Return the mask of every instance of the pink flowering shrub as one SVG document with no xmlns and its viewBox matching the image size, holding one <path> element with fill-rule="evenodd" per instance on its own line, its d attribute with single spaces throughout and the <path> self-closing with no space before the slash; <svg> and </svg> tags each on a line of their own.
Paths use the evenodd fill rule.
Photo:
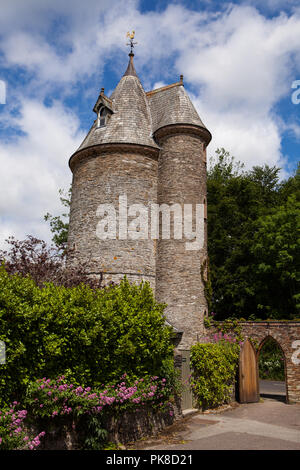
<svg viewBox="0 0 300 470">
<path fill-rule="evenodd" d="M 36 423 L 40 422 L 47 426 L 59 428 L 65 423 L 67 418 L 73 429 L 79 431 L 77 434 L 82 436 L 82 447 L 90 449 L 101 449 L 107 436 L 106 421 L 110 416 L 117 417 L 126 411 L 139 411 L 144 408 L 160 410 L 173 416 L 173 405 L 175 388 L 171 380 L 168 381 L 165 377 L 149 376 L 137 379 L 129 379 L 128 375 L 124 373 L 117 384 L 110 384 L 97 388 L 78 386 L 68 382 L 63 375 L 55 380 L 44 378 L 30 384 L 27 395 L 26 402 L 32 421 Z"/>
<path fill-rule="evenodd" d="M 19 409 L 20 407 L 18 402 L 14 402 L 10 407 L 0 410 L 0 450 L 34 450 L 40 445 L 41 441 L 40 439 L 45 435 L 45 432 L 41 432 L 36 436 L 32 436 L 30 432 L 25 428 L 24 421 L 27 415 L 27 411 L 23 409 Z"/>
<path fill-rule="evenodd" d="M 44 418 L 46 417 L 54 419 L 58 417 L 71 415 L 75 419 L 84 414 L 89 415 L 111 413 L 115 414 L 130 409 L 136 409 L 146 406 L 150 406 L 158 409 L 165 410 L 172 407 L 171 400 L 173 400 L 170 387 L 165 378 L 160 378 L 156 376 L 141 378 L 133 381 L 128 379 L 125 373 L 117 384 L 109 384 L 100 388 L 94 388 L 93 390 L 89 387 L 76 386 L 66 382 L 64 375 L 54 380 L 45 378 L 37 380 L 29 386 L 26 402 L 30 410 L 32 416 Z"/>
<path fill-rule="evenodd" d="M 94 290 L 85 285 L 69 288 L 48 283 L 41 287 L 29 278 L 7 272 L 0 264 L 0 302 L 1 308 L 0 337 L 7 347 L 6 354 L 7 362 L 1 366 L 0 397 L 0 406 L 8 405 L 15 399 L 22 402 L 28 383 L 44 376 L 54 378 L 60 375 L 66 375 L 71 382 L 94 387 L 102 383 L 114 382 L 126 371 L 130 376 L 161 375 L 164 360 L 173 357 L 173 329 L 165 323 L 164 311 L 165 305 L 157 303 L 149 283 L 143 281 L 140 285 L 132 284 L 125 278 L 117 285 L 107 288 Z"/>
<path fill-rule="evenodd" d="M 216 343 L 221 342 L 226 343 L 237 344 L 241 345 L 243 343 L 240 338 L 236 336 L 234 332 L 224 333 L 222 331 L 218 331 L 220 332 L 215 333 L 212 338 L 210 337 L 204 337 L 201 341 L 201 343 Z"/>
</svg>

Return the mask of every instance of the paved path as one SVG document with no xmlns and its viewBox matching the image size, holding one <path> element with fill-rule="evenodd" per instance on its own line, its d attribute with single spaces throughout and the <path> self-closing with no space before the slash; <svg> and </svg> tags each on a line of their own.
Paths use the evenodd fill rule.
<svg viewBox="0 0 300 470">
<path fill-rule="evenodd" d="M 260 394 L 267 395 L 272 395 L 285 396 L 286 394 L 286 385 L 284 381 L 283 381 L 282 381 L 260 380 L 259 382 Z"/>
<path fill-rule="evenodd" d="M 172 432 L 172 428 L 158 439 L 143 444 L 137 448 L 151 449 L 188 450 L 194 449 L 213 450 L 274 450 L 278 449 L 287 450 L 300 449 L 300 405 L 288 405 L 280 401 L 264 398 L 263 402 L 251 404 L 238 405 L 234 408 L 220 413 L 211 413 L 207 414 L 199 413 L 183 419 L 179 430 Z"/>
</svg>

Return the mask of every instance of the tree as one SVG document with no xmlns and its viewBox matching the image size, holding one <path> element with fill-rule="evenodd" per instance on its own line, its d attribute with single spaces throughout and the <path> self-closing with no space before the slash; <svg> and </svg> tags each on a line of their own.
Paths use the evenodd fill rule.
<svg viewBox="0 0 300 470">
<path fill-rule="evenodd" d="M 29 235 L 25 240 L 16 240 L 13 236 L 6 240 L 9 246 L 8 250 L 0 250 L 0 265 L 4 264 L 6 271 L 10 274 L 19 274 L 25 277 L 30 277 L 39 287 L 43 287 L 47 282 L 51 282 L 55 285 L 69 287 L 77 286 L 83 283 L 88 285 L 93 288 L 101 287 L 101 282 L 90 278 L 85 274 L 86 270 L 84 265 L 79 263 L 75 266 L 71 267 L 66 265 L 65 257 L 61 253 L 60 248 L 52 247 L 48 247 L 45 241 L 41 240 Z"/>
<path fill-rule="evenodd" d="M 71 199 L 72 188 L 71 185 L 66 195 L 63 189 L 59 189 L 60 201 L 64 207 L 68 208 L 68 212 L 64 213 L 60 216 L 53 216 L 48 212 L 44 217 L 44 221 L 49 221 L 50 225 L 50 231 L 54 234 L 52 240 L 57 248 L 65 250 L 67 243 L 69 223 L 69 211 Z"/>
<path fill-rule="evenodd" d="M 257 284 L 256 294 L 257 308 L 269 313 L 272 318 L 294 318 L 300 310 L 300 295 L 299 291 L 300 275 L 300 202 L 296 200 L 296 196 L 291 194 L 285 204 L 272 210 L 270 214 L 265 216 L 260 217 L 257 221 L 257 230 L 253 240 L 253 244 L 251 249 L 255 257 L 257 277 Z"/>
<path fill-rule="evenodd" d="M 291 318 L 291 314 L 296 315 L 295 308 L 291 309 L 291 305 L 296 305 L 290 298 L 296 294 L 294 290 L 285 290 L 278 309 L 271 298 L 273 295 L 271 286 L 262 275 L 258 268 L 260 263 L 258 251 L 254 249 L 254 243 L 258 244 L 257 231 L 262 237 L 261 226 L 264 217 L 279 212 L 280 221 L 284 216 L 278 206 L 285 205 L 288 195 L 297 191 L 296 178 L 300 178 L 298 173 L 285 182 L 279 183 L 279 168 L 266 166 L 255 166 L 249 171 L 244 171 L 243 166 L 222 148 L 216 152 L 216 156 L 208 173 L 208 249 L 212 287 L 213 288 L 212 309 L 216 314 L 216 318 L 221 320 L 231 316 L 247 318 L 260 318 L 270 316 L 278 318 Z M 279 281 L 278 277 L 282 276 L 276 266 L 271 266 L 276 257 L 272 256 L 274 260 L 270 260 L 270 268 L 274 275 L 272 282 Z M 287 225 L 284 231 L 295 230 L 295 224 L 292 228 Z M 296 263 L 296 253 L 293 253 L 293 262 Z M 281 269 L 288 270 L 287 266 L 282 265 Z M 278 251 L 277 256 L 283 256 Z M 297 289 L 296 285 L 292 288 Z"/>
</svg>

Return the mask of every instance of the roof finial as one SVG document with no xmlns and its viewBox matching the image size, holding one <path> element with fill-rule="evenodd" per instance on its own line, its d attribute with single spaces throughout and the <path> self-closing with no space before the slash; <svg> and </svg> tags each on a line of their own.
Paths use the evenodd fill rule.
<svg viewBox="0 0 300 470">
<path fill-rule="evenodd" d="M 133 50 L 134 46 L 138 43 L 137 42 L 133 42 L 135 36 L 135 32 L 134 30 L 130 33 L 131 32 L 127 32 L 126 37 L 128 37 L 130 40 L 130 42 L 126 44 L 126 45 L 130 46 L 131 50 L 130 49 L 130 54 L 128 55 L 135 55 L 133 54 Z"/>
</svg>

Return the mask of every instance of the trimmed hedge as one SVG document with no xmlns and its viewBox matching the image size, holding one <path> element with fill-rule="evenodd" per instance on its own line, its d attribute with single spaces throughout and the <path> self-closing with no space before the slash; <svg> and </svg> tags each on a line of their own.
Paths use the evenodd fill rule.
<svg viewBox="0 0 300 470">
<path fill-rule="evenodd" d="M 191 348 L 191 364 L 193 371 L 191 381 L 191 385 L 197 401 L 197 405 L 203 409 L 212 408 L 227 402 L 230 400 L 233 390 L 238 363 L 239 353 L 239 345 L 236 343 L 232 343 L 222 340 L 217 343 L 208 343 L 202 344 L 198 343 Z"/>
<path fill-rule="evenodd" d="M 165 325 L 164 305 L 156 302 L 149 284 L 131 285 L 126 278 L 119 285 L 95 291 L 86 285 L 71 288 L 57 287 L 50 283 L 40 288 L 28 277 L 7 274 L 3 265 L 0 269 L 0 339 L 6 343 L 6 365 L 0 365 L 0 403 L 6 404 L 23 396 L 28 383 L 41 377 L 55 378 L 59 375 L 63 375 L 74 384 L 96 386 L 116 380 L 125 372 L 131 377 L 142 377 L 147 375 L 159 375 L 164 360 L 172 355 L 172 329 Z"/>
</svg>

